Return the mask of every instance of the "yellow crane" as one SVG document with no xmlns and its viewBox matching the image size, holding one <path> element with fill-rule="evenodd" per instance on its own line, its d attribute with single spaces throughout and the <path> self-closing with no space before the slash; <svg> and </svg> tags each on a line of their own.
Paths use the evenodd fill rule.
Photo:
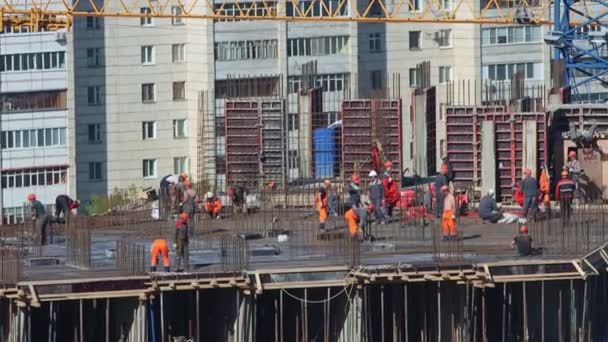
<svg viewBox="0 0 608 342">
<path fill-rule="evenodd" d="M 103 2 L 94 0 L 2 0 L 0 11 L 4 27 L 28 26 L 30 31 L 70 29 L 75 17 L 89 16 L 120 17 L 190 18 L 217 20 L 263 20 L 286 21 L 317 21 L 386 23 L 390 22 L 401 23 L 411 22 L 424 23 L 526 24 L 550 25 L 551 0 L 370 0 L 363 4 L 358 0 L 283 0 L 277 1 L 261 0 L 257 1 L 229 0 L 218 1 L 210 0 L 104 0 Z M 581 0 L 578 5 L 584 7 L 593 0 Z"/>
</svg>

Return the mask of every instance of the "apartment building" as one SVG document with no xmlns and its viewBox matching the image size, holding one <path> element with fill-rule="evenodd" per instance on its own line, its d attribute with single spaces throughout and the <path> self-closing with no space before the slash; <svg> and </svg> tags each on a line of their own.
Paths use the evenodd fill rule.
<svg viewBox="0 0 608 342">
<path fill-rule="evenodd" d="M 0 158 L 1 178 L 0 210 L 3 224 L 20 222 L 25 215 L 24 204 L 29 193 L 36 193 L 39 200 L 46 205 L 53 205 L 56 196 L 60 194 L 71 193 L 68 184 L 73 175 L 68 156 L 69 132 L 67 125 L 67 86 L 66 67 L 67 63 L 66 36 L 64 32 L 44 32 L 30 33 L 25 28 L 17 30 L 6 26 L 0 36 L 0 132 L 1 154 Z"/>
</svg>

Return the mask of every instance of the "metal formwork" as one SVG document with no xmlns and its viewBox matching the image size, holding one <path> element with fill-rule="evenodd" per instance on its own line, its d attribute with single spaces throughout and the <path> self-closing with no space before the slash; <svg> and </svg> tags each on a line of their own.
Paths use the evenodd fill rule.
<svg viewBox="0 0 608 342">
<path fill-rule="evenodd" d="M 225 107 L 226 153 L 226 172 L 228 184 L 246 184 L 255 187 L 260 181 L 269 180 L 282 180 L 284 173 L 284 160 L 285 142 L 283 118 L 283 102 L 279 100 L 254 100 L 252 101 L 227 101 Z"/>
<path fill-rule="evenodd" d="M 400 169 L 401 157 L 401 133 L 400 128 L 401 100 L 367 100 L 350 100 L 342 102 L 342 159 L 344 176 L 348 177 L 356 172 L 364 174 L 371 170 L 371 148 L 379 143 L 383 151 L 384 158 L 393 162 L 393 170 L 398 173 Z"/>
</svg>

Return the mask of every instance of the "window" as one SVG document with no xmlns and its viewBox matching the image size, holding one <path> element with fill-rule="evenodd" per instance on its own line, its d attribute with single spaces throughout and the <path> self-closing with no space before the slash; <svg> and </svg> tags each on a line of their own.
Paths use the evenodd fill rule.
<svg viewBox="0 0 608 342">
<path fill-rule="evenodd" d="M 173 120 L 173 132 L 174 138 L 183 138 L 187 136 L 186 131 L 186 120 L 184 119 L 180 119 L 178 120 Z"/>
<path fill-rule="evenodd" d="M 157 168 L 157 160 L 155 159 L 144 159 L 143 162 L 143 177 L 147 179 L 152 178 L 156 178 Z"/>
<path fill-rule="evenodd" d="M 444 11 L 448 11 L 452 10 L 452 0 L 442 0 L 442 6 Z"/>
<path fill-rule="evenodd" d="M 153 18 L 151 17 L 141 17 L 140 20 L 140 25 L 143 26 L 153 26 Z M 152 14 L 151 8 L 147 7 L 144 7 L 140 8 L 140 13 L 145 15 L 149 15 Z"/>
<path fill-rule="evenodd" d="M 38 70 L 61 69 L 65 69 L 65 51 L 57 51 L 55 52 L 50 52 L 28 53 L 4 55 L 0 55 L 0 71 L 4 72 Z"/>
<path fill-rule="evenodd" d="M 150 65 L 154 64 L 154 46 L 142 46 L 141 49 L 141 63 L 144 65 Z"/>
<path fill-rule="evenodd" d="M 154 102 L 155 100 L 155 84 L 153 83 L 144 83 L 146 84 L 142 84 L 142 102 L 146 103 L 149 102 Z"/>
<path fill-rule="evenodd" d="M 173 99 L 174 101 L 179 100 L 185 100 L 186 98 L 185 83 L 185 81 L 182 81 L 178 82 L 173 82 L 173 87 L 172 85 L 173 93 Z"/>
<path fill-rule="evenodd" d="M 101 131 L 100 124 L 89 124 L 88 127 L 88 141 L 90 144 L 94 144 L 101 143 Z"/>
<path fill-rule="evenodd" d="M 338 1 L 325 1 L 323 2 L 307 0 L 300 0 L 296 2 L 287 1 L 285 5 L 286 11 L 286 16 L 295 17 L 313 17 L 328 16 L 332 13 L 339 11 L 335 16 L 347 16 L 349 12 L 348 7 L 350 6 L 345 6 L 337 7 L 340 5 Z"/>
<path fill-rule="evenodd" d="M 418 87 L 419 83 L 419 79 L 418 70 L 415 68 L 410 68 L 409 71 L 409 86 L 413 88 Z"/>
<path fill-rule="evenodd" d="M 508 64 L 500 64 L 488 65 L 483 67 L 483 77 L 492 80 L 502 81 L 509 80 L 513 79 L 515 74 L 521 73 L 525 79 L 539 79 L 540 75 L 541 65 L 540 63 L 512 63 Z"/>
<path fill-rule="evenodd" d="M 371 72 L 371 81 L 372 89 L 374 90 L 378 90 L 383 88 L 382 76 L 382 72 L 378 70 Z"/>
<path fill-rule="evenodd" d="M 445 83 L 451 81 L 452 77 L 452 67 L 450 66 L 440 66 L 439 69 L 439 83 Z"/>
<path fill-rule="evenodd" d="M 99 29 L 100 27 L 100 23 L 101 19 L 100 17 L 92 16 L 87 16 L 86 19 L 86 28 L 90 30 L 95 29 Z"/>
<path fill-rule="evenodd" d="M 288 153 L 288 168 L 291 169 L 299 169 L 299 161 L 298 150 L 289 150 Z"/>
<path fill-rule="evenodd" d="M 13 207 L 3 208 L 2 212 L 3 214 L 2 220 L 2 224 L 6 225 L 23 223 L 24 221 L 24 208 L 21 206 L 17 207 Z"/>
<path fill-rule="evenodd" d="M 482 31 L 482 44 L 487 46 L 488 45 L 517 44 L 533 42 L 541 42 L 541 34 L 539 26 L 510 26 L 508 27 L 498 27 L 484 28 Z"/>
<path fill-rule="evenodd" d="M 189 166 L 188 157 L 183 156 L 185 157 L 176 157 L 173 159 L 174 163 L 174 174 L 189 173 Z"/>
<path fill-rule="evenodd" d="M 3 171 L 1 177 L 1 185 L 3 189 L 10 188 L 22 188 L 31 186 L 46 185 L 65 184 L 67 180 L 67 168 L 65 165 L 60 167 L 36 168 L 31 168 Z"/>
<path fill-rule="evenodd" d="M 278 56 L 278 45 L 277 40 L 257 40 L 253 41 L 227 41 L 214 43 L 214 56 L 216 61 L 226 61 L 260 59 L 276 59 Z"/>
<path fill-rule="evenodd" d="M 412 50 L 417 50 L 421 49 L 421 31 L 410 31 L 409 34 L 409 49 Z"/>
<path fill-rule="evenodd" d="M 287 44 L 287 53 L 288 57 L 299 56 L 321 56 L 339 54 L 345 54 L 348 50 L 348 36 L 330 36 L 326 37 L 302 38 L 288 39 Z"/>
<path fill-rule="evenodd" d="M 443 29 L 441 30 L 440 30 L 436 33 L 438 38 L 437 41 L 439 45 L 440 48 L 448 48 L 452 47 L 452 33 L 451 29 Z"/>
<path fill-rule="evenodd" d="M 156 137 L 156 122 L 154 121 L 145 121 L 143 122 L 142 123 L 142 139 L 144 140 L 148 140 L 155 139 Z"/>
<path fill-rule="evenodd" d="M 100 162 L 89 162 L 89 180 L 91 181 L 95 181 L 102 180 L 102 163 Z"/>
<path fill-rule="evenodd" d="M 412 0 L 409 4 L 409 10 L 412 12 L 421 12 L 423 8 L 423 1 L 425 0 Z"/>
<path fill-rule="evenodd" d="M 88 86 L 87 91 L 88 105 L 100 105 L 101 103 L 101 87 L 99 86 Z"/>
<path fill-rule="evenodd" d="M 299 117 L 298 113 L 289 113 L 287 119 L 288 121 L 287 128 L 289 132 L 298 130 L 299 126 Z"/>
<path fill-rule="evenodd" d="M 102 57 L 101 52 L 101 48 L 87 48 L 86 53 L 87 51 L 87 66 L 90 67 L 97 67 L 102 65 L 101 60 Z"/>
<path fill-rule="evenodd" d="M 184 62 L 185 60 L 185 44 L 173 44 L 172 47 L 172 62 L 175 63 L 180 62 Z"/>
<path fill-rule="evenodd" d="M 345 90 L 348 86 L 348 74 L 344 74 L 335 74 L 315 75 L 315 86 L 322 87 L 324 92 L 333 91 L 341 91 Z"/>
<path fill-rule="evenodd" d="M 381 42 L 380 33 L 374 33 L 369 35 L 369 46 L 370 52 L 380 52 L 381 50 Z"/>
<path fill-rule="evenodd" d="M 66 90 L 61 90 L 59 91 L 50 91 L 21 93 L 4 93 L 0 94 L 0 111 L 4 113 L 11 112 L 25 112 L 45 110 L 50 110 L 65 109 L 67 106 Z"/>
<path fill-rule="evenodd" d="M 181 7 L 179 6 L 172 6 L 171 9 L 171 14 L 177 16 L 182 15 L 183 12 Z M 172 25 L 183 25 L 184 23 L 183 21 L 184 19 L 180 17 L 172 17 L 171 22 L 172 20 Z"/>
</svg>

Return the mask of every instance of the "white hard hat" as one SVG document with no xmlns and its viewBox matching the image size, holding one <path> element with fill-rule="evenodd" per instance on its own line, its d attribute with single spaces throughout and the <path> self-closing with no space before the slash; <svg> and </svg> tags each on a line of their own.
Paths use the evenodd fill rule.
<svg viewBox="0 0 608 342">
<path fill-rule="evenodd" d="M 376 171 L 374 170 L 373 170 L 369 172 L 369 177 L 377 177 L 378 175 Z"/>
<path fill-rule="evenodd" d="M 488 195 L 493 196 L 494 194 L 494 190 L 493 189 L 489 189 L 488 191 Z"/>
<path fill-rule="evenodd" d="M 207 192 L 206 194 L 206 198 L 209 199 L 213 197 L 213 196 L 212 192 Z"/>
</svg>

